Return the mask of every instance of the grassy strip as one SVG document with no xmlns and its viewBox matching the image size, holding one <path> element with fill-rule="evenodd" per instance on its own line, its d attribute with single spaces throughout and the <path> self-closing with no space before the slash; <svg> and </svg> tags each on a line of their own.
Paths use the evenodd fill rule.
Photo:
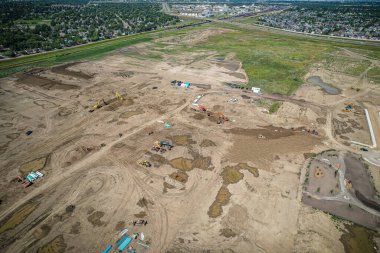
<svg viewBox="0 0 380 253">
<path fill-rule="evenodd" d="M 273 102 L 271 105 L 269 109 L 269 113 L 272 114 L 276 112 L 277 112 L 277 111 L 280 107 L 282 104 L 281 102 L 275 101 L 277 102 Z"/>
<path fill-rule="evenodd" d="M 152 36 L 150 31 L 149 33 L 145 33 L 123 37 L 116 38 L 108 40 L 91 43 L 74 47 L 62 49 L 63 50 L 54 51 L 33 55 L 25 56 L 17 58 L 0 61 L 0 70 L 32 64 L 37 62 L 46 61 L 51 61 L 56 62 L 68 60 L 73 59 L 79 59 L 85 57 L 89 57 L 97 55 L 102 54 L 107 51 L 113 50 L 120 47 L 147 41 L 149 41 Z"/>
<path fill-rule="evenodd" d="M 372 81 L 373 81 L 378 84 L 380 84 L 380 67 L 377 66 L 372 68 L 367 72 L 367 77 Z"/>
</svg>

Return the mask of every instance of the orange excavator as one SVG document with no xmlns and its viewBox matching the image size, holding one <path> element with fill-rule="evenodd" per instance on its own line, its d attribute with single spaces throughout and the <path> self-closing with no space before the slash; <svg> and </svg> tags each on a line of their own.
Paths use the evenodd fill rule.
<svg viewBox="0 0 380 253">
<path fill-rule="evenodd" d="M 218 118 L 217 124 L 221 124 L 225 122 L 225 121 L 229 121 L 229 119 L 225 116 L 223 112 L 217 112 L 216 114 Z"/>
</svg>

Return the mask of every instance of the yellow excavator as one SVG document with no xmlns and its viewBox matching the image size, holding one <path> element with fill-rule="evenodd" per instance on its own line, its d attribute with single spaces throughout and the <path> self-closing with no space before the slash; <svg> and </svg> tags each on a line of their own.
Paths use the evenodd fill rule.
<svg viewBox="0 0 380 253">
<path fill-rule="evenodd" d="M 115 94 L 116 98 L 120 100 L 120 101 L 124 100 L 124 99 L 120 93 L 119 92 L 115 92 Z"/>
<path fill-rule="evenodd" d="M 93 112 L 94 110 L 99 109 L 106 105 L 108 105 L 107 102 L 106 103 L 104 99 L 102 99 L 98 101 L 89 112 Z"/>
</svg>

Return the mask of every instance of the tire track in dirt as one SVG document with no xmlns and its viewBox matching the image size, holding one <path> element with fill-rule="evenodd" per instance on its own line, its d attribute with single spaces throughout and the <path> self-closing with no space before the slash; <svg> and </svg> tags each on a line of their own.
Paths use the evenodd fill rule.
<svg viewBox="0 0 380 253">
<path fill-rule="evenodd" d="M 187 101 L 185 103 L 173 110 L 161 116 L 146 123 L 141 125 L 122 137 L 110 143 L 105 147 L 92 155 L 87 157 L 63 172 L 61 176 L 67 176 L 76 171 L 78 171 L 90 163 L 92 163 L 99 159 L 109 152 L 112 146 L 127 139 L 132 136 L 146 128 L 148 126 L 152 125 L 158 121 L 166 118 L 179 112 L 187 106 Z M 13 205 L 1 214 L 0 220 L 19 206 L 26 201 L 36 195 L 53 185 L 60 181 L 60 178 L 56 178 L 46 183 L 18 201 Z M 63 137 L 55 139 L 53 143 L 46 144 L 44 147 L 39 149 L 46 149 L 46 146 L 52 145 L 57 143 L 57 139 L 62 140 L 69 136 L 73 133 L 83 132 L 84 128 L 76 129 L 70 128 L 74 130 L 72 130 L 67 133 Z M 87 118 L 82 121 L 87 122 Z"/>
</svg>

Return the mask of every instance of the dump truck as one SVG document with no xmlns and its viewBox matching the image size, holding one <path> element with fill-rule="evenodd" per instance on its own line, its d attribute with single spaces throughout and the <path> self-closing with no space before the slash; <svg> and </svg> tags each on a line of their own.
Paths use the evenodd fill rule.
<svg viewBox="0 0 380 253">
<path fill-rule="evenodd" d="M 170 141 L 166 140 L 160 140 L 160 147 L 165 147 L 169 150 L 170 150 L 174 147 L 171 143 Z"/>
</svg>

